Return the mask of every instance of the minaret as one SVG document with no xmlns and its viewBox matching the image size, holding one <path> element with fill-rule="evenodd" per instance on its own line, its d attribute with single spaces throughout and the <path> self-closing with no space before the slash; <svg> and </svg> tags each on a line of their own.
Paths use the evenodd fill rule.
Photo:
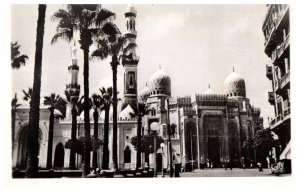
<svg viewBox="0 0 300 191">
<path fill-rule="evenodd" d="M 124 93 L 123 102 L 121 110 L 123 110 L 129 103 L 132 108 L 137 107 L 137 66 L 139 61 L 139 57 L 136 54 L 136 42 L 137 32 L 135 27 L 136 25 L 136 17 L 137 13 L 134 7 L 130 6 L 129 7 L 125 14 L 126 22 L 126 31 L 124 35 L 125 37 L 125 48 L 130 43 L 132 48 L 126 53 L 127 54 L 123 57 L 122 64 L 123 66 L 125 71 L 124 72 Z"/>
<path fill-rule="evenodd" d="M 80 92 L 80 86 L 78 83 L 78 79 L 79 67 L 77 64 L 77 59 L 76 54 L 77 50 L 75 42 L 75 39 L 74 41 L 74 45 L 70 47 L 71 51 L 71 65 L 67 67 L 70 74 L 71 80 L 70 78 L 71 82 L 70 83 L 66 85 L 66 90 L 69 92 L 70 96 L 71 103 L 69 105 L 66 112 L 67 112 L 66 117 L 67 119 L 71 119 L 71 109 L 73 104 L 72 100 L 78 100 Z"/>
</svg>

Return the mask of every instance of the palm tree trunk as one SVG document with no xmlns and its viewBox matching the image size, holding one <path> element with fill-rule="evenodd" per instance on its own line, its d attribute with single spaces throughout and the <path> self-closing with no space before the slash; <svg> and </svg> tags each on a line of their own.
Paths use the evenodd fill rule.
<svg viewBox="0 0 300 191">
<path fill-rule="evenodd" d="M 71 136 L 71 140 L 70 157 L 69 166 L 71 170 L 74 170 L 75 168 L 75 154 L 76 154 L 74 149 L 75 145 L 76 136 L 77 132 L 77 111 L 75 107 L 75 104 L 73 103 L 74 104 L 72 108 L 72 123 Z"/>
<path fill-rule="evenodd" d="M 94 116 L 93 115 L 94 119 L 94 137 L 93 141 L 94 141 L 93 147 L 94 145 L 93 150 L 93 169 L 95 169 L 95 171 L 98 166 L 97 155 L 97 150 L 98 150 L 97 148 L 98 144 L 97 146 L 98 134 L 98 117 L 99 115 L 97 110 L 96 108 L 93 114 Z"/>
<path fill-rule="evenodd" d="M 115 169 L 118 170 L 118 154 L 117 149 L 118 151 L 117 144 L 117 67 L 119 63 L 116 55 L 115 54 L 112 58 L 111 67 L 112 67 L 113 81 L 113 160 Z"/>
<path fill-rule="evenodd" d="M 16 109 L 14 105 L 11 110 L 11 126 L 12 130 L 11 128 L 12 136 L 11 138 L 12 142 L 12 151 L 15 151 L 14 150 L 14 144 L 15 130 L 15 123 L 16 113 Z M 12 152 L 12 156 L 13 156 L 13 152 Z"/>
<path fill-rule="evenodd" d="M 85 49 L 84 52 L 84 163 L 83 172 L 82 176 L 85 177 L 90 171 L 90 150 L 89 146 L 90 142 L 90 130 L 89 111 L 89 72 L 88 53 L 90 51 Z"/>
<path fill-rule="evenodd" d="M 50 110 L 49 127 L 48 141 L 47 158 L 47 162 L 46 167 L 47 169 L 51 169 L 52 167 L 52 156 L 53 140 L 53 136 L 54 120 L 54 108 L 51 108 Z"/>
<path fill-rule="evenodd" d="M 109 105 L 107 109 L 105 109 L 104 129 L 104 135 L 103 152 L 103 156 L 102 169 L 108 169 L 109 157 L 108 143 L 109 139 Z"/>
<path fill-rule="evenodd" d="M 89 109 L 89 48 L 92 43 L 91 36 L 91 35 L 88 29 L 84 28 L 81 32 L 80 35 L 80 39 L 81 49 L 83 50 L 84 56 L 84 69 L 83 73 L 84 77 L 84 147 L 83 166 L 82 177 L 86 177 L 87 173 L 88 175 L 90 171 L 90 130 Z"/>
<path fill-rule="evenodd" d="M 141 168 L 141 148 L 140 150 L 141 146 L 141 133 L 142 121 L 141 117 L 138 117 L 138 121 L 137 136 L 137 145 L 138 145 L 137 149 L 136 164 L 136 169 L 137 171 L 140 166 Z"/>
<path fill-rule="evenodd" d="M 35 65 L 34 70 L 34 77 L 32 97 L 30 105 L 29 130 L 28 128 L 28 146 L 27 150 L 28 152 L 28 156 L 26 174 L 26 178 L 32 178 L 37 177 L 38 173 L 38 162 L 39 144 L 38 140 L 39 130 L 39 120 L 40 92 L 41 86 L 42 64 L 42 52 L 43 48 L 44 28 L 45 22 L 46 4 L 40 4 L 38 10 L 37 32 L 36 39 Z"/>
</svg>

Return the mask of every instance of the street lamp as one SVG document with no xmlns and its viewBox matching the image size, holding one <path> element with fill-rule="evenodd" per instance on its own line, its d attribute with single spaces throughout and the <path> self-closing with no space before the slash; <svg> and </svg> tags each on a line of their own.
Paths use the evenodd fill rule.
<svg viewBox="0 0 300 191">
<path fill-rule="evenodd" d="M 165 145 L 163 144 L 165 143 L 161 143 L 160 146 L 162 150 L 162 177 L 164 177 L 164 150 L 163 149 Z"/>
<path fill-rule="evenodd" d="M 157 169 L 156 156 L 157 152 L 156 149 L 157 151 L 156 144 L 156 135 L 159 129 L 159 124 L 157 122 L 153 122 L 152 124 L 151 122 L 150 128 L 154 136 L 154 155 L 153 159 L 154 165 L 154 177 L 157 177 Z"/>
</svg>

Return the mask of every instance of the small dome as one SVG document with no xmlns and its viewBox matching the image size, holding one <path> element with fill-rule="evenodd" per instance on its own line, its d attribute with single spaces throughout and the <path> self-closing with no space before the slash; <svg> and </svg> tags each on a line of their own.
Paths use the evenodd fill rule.
<svg viewBox="0 0 300 191">
<path fill-rule="evenodd" d="M 54 110 L 54 116 L 58 117 L 62 117 L 63 116 L 61 112 L 59 110 L 55 109 Z"/>
<path fill-rule="evenodd" d="M 150 90 L 147 86 L 147 83 L 146 85 L 138 94 L 138 100 L 145 102 L 149 96 L 150 94 Z"/>
<path fill-rule="evenodd" d="M 243 78 L 238 74 L 236 72 L 232 72 L 225 80 L 224 84 L 225 94 L 230 97 L 240 96 L 245 97 L 246 95 L 245 82 Z"/>
<path fill-rule="evenodd" d="M 132 119 L 131 113 L 132 114 L 134 114 L 134 111 L 131 107 L 129 103 L 126 108 L 123 110 L 121 112 L 119 116 L 119 119 L 122 120 L 128 120 Z"/>
<path fill-rule="evenodd" d="M 156 72 L 151 75 L 150 80 L 150 95 L 158 95 L 162 94 L 170 96 L 171 94 L 171 82 L 170 78 L 167 74 L 166 72 L 161 69 L 160 69 L 156 71 Z"/>
<path fill-rule="evenodd" d="M 208 88 L 205 92 L 202 93 L 208 95 L 215 94 L 215 92 L 210 88 L 210 84 Z"/>
</svg>

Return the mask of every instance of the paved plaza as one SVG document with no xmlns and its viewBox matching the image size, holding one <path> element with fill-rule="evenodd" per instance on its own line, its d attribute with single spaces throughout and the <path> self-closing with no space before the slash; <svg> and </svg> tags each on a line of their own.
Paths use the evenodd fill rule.
<svg viewBox="0 0 300 191">
<path fill-rule="evenodd" d="M 223 168 L 218 168 L 211 170 L 212 169 L 207 169 L 201 170 L 197 169 L 192 172 L 181 173 L 180 176 L 183 177 L 249 177 L 268 176 L 278 176 L 270 173 L 272 172 L 268 169 L 263 169 L 262 173 L 261 171 L 260 173 L 257 168 L 249 169 L 245 169 L 235 168 L 231 169 L 233 170 L 228 169 L 226 170 Z M 286 175 L 279 175 L 282 176 L 288 176 Z"/>
</svg>

